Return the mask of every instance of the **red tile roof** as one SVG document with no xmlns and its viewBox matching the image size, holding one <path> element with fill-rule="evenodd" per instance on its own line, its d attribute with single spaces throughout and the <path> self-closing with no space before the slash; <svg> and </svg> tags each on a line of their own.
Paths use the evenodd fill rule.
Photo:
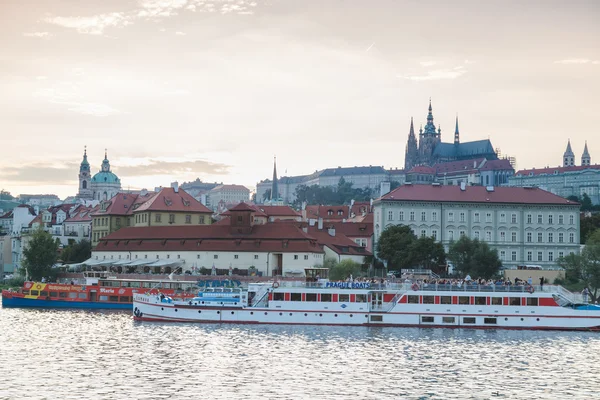
<svg viewBox="0 0 600 400">
<path fill-rule="evenodd" d="M 143 250 L 166 251 L 171 250 L 194 251 L 243 251 L 314 252 L 323 253 L 315 238 L 305 233 L 293 224 L 278 224 L 254 225 L 251 232 L 246 234 L 232 233 L 230 225 L 211 225 L 177 226 L 137 227 L 125 227 L 101 239 L 95 251 L 138 251 Z"/>
<path fill-rule="evenodd" d="M 186 212 L 205 213 L 212 214 L 212 211 L 205 206 L 184 190 L 180 189 L 176 191 L 171 186 L 166 188 L 163 188 L 154 196 L 136 209 L 133 212 L 152 211 L 179 212 Z"/>
<path fill-rule="evenodd" d="M 269 217 L 300 217 L 301 214 L 288 206 L 280 206 L 258 205 L 253 206 L 259 211 L 263 212 L 265 214 Z"/>
<path fill-rule="evenodd" d="M 513 167 L 508 159 L 500 159 L 496 160 L 489 160 L 479 169 L 483 171 L 488 170 L 497 170 L 502 169 L 513 170 Z"/>
<path fill-rule="evenodd" d="M 467 186 L 465 191 L 461 190 L 460 186 L 446 185 L 403 185 L 377 200 L 394 201 L 416 201 L 449 202 L 490 203 L 536 204 L 579 205 L 579 204 L 538 188 L 510 187 L 494 187 L 492 191 L 488 191 L 485 186 Z"/>
<path fill-rule="evenodd" d="M 306 214 L 309 219 L 313 218 L 314 219 L 323 218 L 323 220 L 340 220 L 349 218 L 349 206 L 341 205 L 330 206 L 320 205 L 307 205 L 306 208 Z M 331 215 L 328 214 L 331 210 Z M 339 214 L 341 210 L 341 216 Z"/>
<path fill-rule="evenodd" d="M 359 237 L 364 238 L 370 238 L 373 234 L 373 223 L 372 219 L 370 223 L 360 222 L 328 222 L 324 223 L 324 230 L 331 227 L 336 230 L 336 235 L 341 234 L 346 236 L 349 238 L 355 238 Z"/>
<path fill-rule="evenodd" d="M 254 212 L 255 210 L 253 207 L 244 202 L 241 202 L 229 210 L 227 211 L 249 211 Z"/>
<path fill-rule="evenodd" d="M 335 252 L 339 254 L 368 256 L 373 254 L 343 234 L 340 234 L 336 231 L 334 236 L 330 235 L 327 229 L 320 230 L 315 226 L 311 227 L 308 227 L 308 233 L 313 237 L 317 239 L 320 244 L 328 247 Z"/>
<path fill-rule="evenodd" d="M 549 167 L 537 169 L 526 169 L 517 171 L 514 175 L 528 176 L 532 175 L 535 176 L 545 174 L 553 175 L 555 172 L 559 173 L 574 172 L 586 170 L 588 169 L 593 170 L 600 170 L 600 165 L 591 165 L 589 166 L 580 166 L 558 167 Z"/>
<path fill-rule="evenodd" d="M 422 174 L 435 174 L 436 172 L 436 170 L 434 168 L 426 166 L 416 166 L 412 168 L 405 174 L 419 173 Z"/>
</svg>

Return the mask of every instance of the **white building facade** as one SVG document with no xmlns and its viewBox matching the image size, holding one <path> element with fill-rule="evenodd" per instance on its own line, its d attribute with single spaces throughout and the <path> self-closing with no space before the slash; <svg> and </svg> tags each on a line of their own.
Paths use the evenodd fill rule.
<svg viewBox="0 0 600 400">
<path fill-rule="evenodd" d="M 432 237 L 443 244 L 447 251 L 452 242 L 464 236 L 486 242 L 497 251 L 504 266 L 512 266 L 534 264 L 549 267 L 555 267 L 559 258 L 572 253 L 578 254 L 580 246 L 579 205 L 540 189 L 530 188 L 499 188 L 475 186 L 463 186 L 405 185 L 391 192 L 374 202 L 374 248 L 384 229 L 392 225 L 408 225 L 416 235 Z"/>
<path fill-rule="evenodd" d="M 207 192 L 207 206 L 216 212 L 219 204 L 219 203 L 230 204 L 237 204 L 241 202 L 248 202 L 250 198 L 250 190 L 242 185 L 219 185 Z"/>
</svg>

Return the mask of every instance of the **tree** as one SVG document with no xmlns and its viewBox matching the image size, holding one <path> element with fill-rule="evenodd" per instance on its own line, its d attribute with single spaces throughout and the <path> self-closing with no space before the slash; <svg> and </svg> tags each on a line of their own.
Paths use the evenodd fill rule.
<svg viewBox="0 0 600 400">
<path fill-rule="evenodd" d="M 329 271 L 329 280 L 344 280 L 351 275 L 355 277 L 361 274 L 361 264 L 351 260 L 347 259 L 341 261 L 333 266 Z"/>
<path fill-rule="evenodd" d="M 501 266 L 501 261 L 499 260 L 497 250 L 490 248 L 486 242 L 482 242 L 477 239 L 471 239 L 463 235 L 458 241 L 451 244 L 448 253 L 448 257 L 454 264 L 457 270 L 464 275 L 468 274 L 475 278 L 479 277 L 488 279 L 497 274 Z"/>
<path fill-rule="evenodd" d="M 432 237 L 420 237 L 410 245 L 410 251 L 412 255 L 413 263 L 427 269 L 435 270 L 437 273 L 439 266 L 446 265 L 446 253 L 442 244 L 438 242 Z"/>
<path fill-rule="evenodd" d="M 574 195 L 571 195 L 567 197 L 567 201 L 568 200 L 575 202 L 579 202 L 580 201 L 578 197 Z"/>
<path fill-rule="evenodd" d="M 593 232 L 600 228 L 600 214 L 594 214 L 588 217 L 582 214 L 580 220 L 580 234 L 581 244 L 585 244 Z"/>
<path fill-rule="evenodd" d="M 90 258 L 92 249 L 91 242 L 85 239 L 77 243 L 71 244 L 65 247 L 62 252 L 62 261 L 65 263 L 80 263 Z"/>
<path fill-rule="evenodd" d="M 559 265 L 565 269 L 565 281 L 572 284 L 579 283 L 589 288 L 592 302 L 598 300 L 600 293 L 600 229 L 597 229 L 594 233 L 590 235 L 586 242 L 585 246 L 580 254 L 570 254 L 563 258 L 559 259 Z"/>
<path fill-rule="evenodd" d="M 403 225 L 393 225 L 386 228 L 382 233 L 377 244 L 377 253 L 378 257 L 386 261 L 388 269 L 404 269 L 412 267 L 414 262 L 414 258 L 411 250 L 411 246 L 417 239 L 410 227 Z"/>
<path fill-rule="evenodd" d="M 11 194 L 11 193 L 3 189 L 1 190 L 0 191 L 0 200 L 6 200 L 10 201 L 14 200 L 14 198 Z"/>
<path fill-rule="evenodd" d="M 263 195 L 262 198 L 263 202 L 270 199 L 271 195 L 271 189 L 267 189 Z"/>
<path fill-rule="evenodd" d="M 28 243 L 23 251 L 24 256 L 23 265 L 29 278 L 33 280 L 39 280 L 44 277 L 53 275 L 52 271 L 52 267 L 56 262 L 57 258 L 58 244 L 49 233 L 40 228 L 33 232 Z"/>
<path fill-rule="evenodd" d="M 593 207 L 592 201 L 591 200 L 587 193 L 584 193 L 580 200 L 581 206 L 581 210 L 584 211 L 591 211 Z"/>
</svg>

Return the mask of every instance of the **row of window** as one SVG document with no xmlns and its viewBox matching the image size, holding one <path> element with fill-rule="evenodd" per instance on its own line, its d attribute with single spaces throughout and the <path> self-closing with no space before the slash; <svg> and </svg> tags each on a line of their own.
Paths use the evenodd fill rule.
<svg viewBox="0 0 600 400">
<path fill-rule="evenodd" d="M 106 232 L 96 232 L 94 235 L 101 234 L 103 235 L 99 237 L 105 237 L 108 233 Z M 308 260 L 310 256 L 306 254 L 302 256 L 304 260 Z M 219 254 L 214 254 L 212 259 L 219 259 Z M 294 260 L 299 260 L 300 256 L 296 254 L 294 256 Z M 255 254 L 253 259 L 258 260 L 259 259 L 259 255 Z M 234 253 L 234 259 L 239 259 L 239 255 Z M 110 260 L 115 259 L 114 255 L 110 255 Z M 144 254 L 144 259 L 148 259 L 148 254 Z M 201 259 L 201 255 L 197 253 L 197 259 Z M 170 255 L 168 253 L 165 258 L 170 259 Z M 108 257 L 104 254 L 103 258 L 105 261 Z M 134 259 L 138 259 L 138 254 L 136 254 Z M 178 254 L 176 257 L 179 259 L 182 257 Z M 161 257 L 158 255 L 156 255 L 156 259 L 159 259 Z M 119 254 L 118 259 L 120 260 L 122 256 Z M 129 255 L 126 255 L 126 259 L 129 259 Z M 96 256 L 96 260 L 98 260 L 98 256 Z M 97 240 L 96 238 L 95 236 L 95 240 Z"/>
<path fill-rule="evenodd" d="M 562 231 L 556 234 L 553 232 L 547 232 L 547 243 L 554 243 L 556 238 L 556 243 L 565 243 L 565 235 Z M 483 240 L 488 242 L 492 242 L 492 231 L 485 231 L 485 237 L 481 236 L 480 231 L 474 229 L 472 237 L 474 239 Z M 507 242 L 507 232 L 503 231 L 499 231 L 498 242 Z M 510 232 L 510 242 L 514 243 L 518 242 L 518 232 Z M 526 237 L 526 243 L 533 243 L 533 232 L 527 232 Z M 575 233 L 571 231 L 568 235 L 568 243 L 575 243 Z M 537 232 L 537 243 L 543 243 L 544 236 L 543 232 Z M 448 240 L 455 240 L 454 230 L 448 230 Z M 438 231 L 434 229 L 435 230 L 431 230 L 431 237 L 436 240 L 438 240 Z M 427 237 L 427 230 L 423 229 L 419 232 L 421 237 Z M 459 237 L 465 236 L 467 231 L 461 230 L 458 231 Z"/>
<path fill-rule="evenodd" d="M 442 323 L 447 324 L 456 324 L 456 317 L 452 317 L 444 316 L 442 319 Z M 421 316 L 421 323 L 435 323 L 435 316 Z M 484 324 L 491 324 L 489 325 L 497 324 L 497 317 L 484 317 Z M 463 317 L 463 324 L 476 324 L 476 317 Z"/>
<path fill-rule="evenodd" d="M 475 296 L 429 296 L 409 295 L 407 298 L 407 303 L 412 304 L 440 304 L 479 305 L 502 305 L 519 306 L 523 305 L 532 306 L 539 306 L 538 298 L 526 298 L 523 302 L 521 297 L 497 297 Z M 438 298 L 436 303 L 436 297 Z"/>
<path fill-rule="evenodd" d="M 398 221 L 405 221 L 406 216 L 408 221 L 416 221 L 417 212 L 413 211 L 408 212 L 402 211 L 398 211 Z M 473 222 L 476 223 L 483 222 L 483 213 L 475 212 L 473 214 Z M 467 212 L 459 212 L 457 222 L 466 222 L 467 216 Z M 499 223 L 507 223 L 508 214 L 504 213 L 499 213 Z M 455 212 L 449 211 L 447 217 L 447 222 L 455 222 Z M 491 212 L 487 212 L 485 215 L 485 222 L 489 223 L 493 223 L 493 217 Z M 427 211 L 420 211 L 420 222 L 427 222 Z M 512 213 L 510 216 L 510 223 L 514 224 L 518 223 L 518 217 L 516 213 Z M 438 211 L 431 211 L 431 221 L 436 222 L 438 221 Z M 555 218 L 553 214 L 549 214 L 547 217 L 547 224 L 554 224 Z M 395 212 L 391 210 L 388 213 L 388 221 L 394 221 Z M 564 215 L 558 215 L 558 225 L 564 225 Z M 526 219 L 528 224 L 532 224 L 533 218 L 533 214 L 527 214 Z M 569 225 L 575 225 L 575 219 L 574 215 L 569 215 Z M 537 223 L 542 224 L 544 223 L 542 214 L 537 214 Z"/>
<path fill-rule="evenodd" d="M 316 293 L 296 293 L 276 292 L 272 294 L 272 300 L 277 301 L 290 301 L 321 302 L 339 302 L 350 303 L 348 302 L 365 303 L 368 301 L 368 294 L 357 294 L 353 295 L 347 294 Z"/>
<path fill-rule="evenodd" d="M 556 259 L 554 251 L 548 251 L 545 260 L 544 257 L 544 251 L 536 251 L 536 257 L 535 261 L 545 261 L 552 262 L 564 257 L 566 254 L 562 251 L 558 251 Z M 505 250 L 501 250 L 499 253 L 500 260 L 503 261 L 517 261 L 517 251 L 512 251 L 510 256 L 510 260 L 507 257 L 507 253 Z M 534 251 L 527 251 L 526 257 L 528 261 L 534 261 Z M 569 254 L 574 254 L 574 252 L 570 250 Z"/>
</svg>

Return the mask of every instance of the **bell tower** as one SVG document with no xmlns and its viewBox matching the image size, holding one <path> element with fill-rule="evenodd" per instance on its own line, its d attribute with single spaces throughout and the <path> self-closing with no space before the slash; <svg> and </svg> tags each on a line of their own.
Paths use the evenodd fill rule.
<svg viewBox="0 0 600 400">
<path fill-rule="evenodd" d="M 83 199 L 93 199 L 93 193 L 91 187 L 90 165 L 87 159 L 87 146 L 84 146 L 84 152 L 83 159 L 80 165 L 79 176 L 79 188 L 78 192 L 77 197 Z"/>
</svg>

